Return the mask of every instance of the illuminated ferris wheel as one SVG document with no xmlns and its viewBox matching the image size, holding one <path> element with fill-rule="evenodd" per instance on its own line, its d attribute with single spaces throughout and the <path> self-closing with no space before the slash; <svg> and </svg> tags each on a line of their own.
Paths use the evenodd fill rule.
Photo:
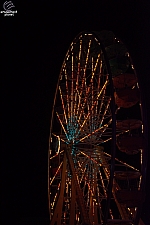
<svg viewBox="0 0 150 225">
<path fill-rule="evenodd" d="M 136 74 L 128 51 L 123 43 L 111 32 L 104 31 L 100 33 L 86 32 L 80 33 L 72 42 L 65 57 L 60 73 L 56 90 L 52 115 L 50 131 L 50 140 L 48 174 L 48 185 L 49 207 L 51 225 L 72 224 L 70 225 L 81 224 L 93 225 L 104 224 L 117 225 L 142 224 L 140 217 L 141 208 L 144 200 L 145 178 L 146 161 L 144 157 L 146 153 L 144 131 L 143 112 L 140 90 Z"/>
</svg>

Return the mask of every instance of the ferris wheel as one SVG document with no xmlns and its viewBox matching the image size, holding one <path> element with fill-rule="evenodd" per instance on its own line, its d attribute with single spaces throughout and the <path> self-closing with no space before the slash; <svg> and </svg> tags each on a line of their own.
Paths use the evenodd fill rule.
<svg viewBox="0 0 150 225">
<path fill-rule="evenodd" d="M 63 62 L 58 81 L 53 107 L 50 131 L 50 143 L 48 161 L 48 188 L 49 208 L 51 225 L 72 224 L 70 225 L 79 224 L 95 225 L 102 224 L 117 225 L 142 224 L 140 217 L 141 210 L 144 199 L 146 162 L 145 158 L 146 154 L 146 141 L 144 129 L 143 108 L 140 89 L 137 76 L 128 51 L 124 44 L 111 32 L 107 31 L 103 31 L 99 33 L 89 32 L 82 32 L 74 39 L 70 46 Z"/>
</svg>

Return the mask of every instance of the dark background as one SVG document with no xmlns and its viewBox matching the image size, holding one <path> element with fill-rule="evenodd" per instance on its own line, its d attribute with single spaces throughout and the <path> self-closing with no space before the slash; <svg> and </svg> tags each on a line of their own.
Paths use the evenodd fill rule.
<svg viewBox="0 0 150 225">
<path fill-rule="evenodd" d="M 49 224 L 47 193 L 47 169 L 50 121 L 54 95 L 59 74 L 64 57 L 71 42 L 78 33 L 84 30 L 89 30 L 100 31 L 105 29 L 113 31 L 127 46 L 133 59 L 136 70 L 138 74 L 146 104 L 148 121 L 148 128 L 150 125 L 150 102 L 149 97 L 150 77 L 150 59 L 149 55 L 150 49 L 150 15 L 149 17 L 150 6 L 149 1 L 89 1 L 55 1 L 55 3 L 50 1 L 38 1 L 27 2 L 13 1 L 17 13 L 12 17 L 5 17 L 0 13 L 1 29 L 0 33 L 1 35 L 1 75 L 2 105 L 1 109 L 2 135 L 3 144 L 2 151 L 2 188 L 2 211 L 3 219 L 2 224 L 18 224 L 22 225 L 39 224 Z M 148 164 L 148 170 L 146 190 L 147 196 L 143 208 L 142 217 L 146 225 L 150 225 L 150 179 L 150 155 L 149 153 Z M 2 3 L 0 3 L 0 10 L 3 10 Z"/>
</svg>

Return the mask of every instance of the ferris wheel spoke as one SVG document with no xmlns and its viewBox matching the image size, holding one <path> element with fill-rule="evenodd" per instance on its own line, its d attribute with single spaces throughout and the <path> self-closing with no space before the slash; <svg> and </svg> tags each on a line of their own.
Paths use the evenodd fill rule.
<svg viewBox="0 0 150 225">
<path fill-rule="evenodd" d="M 111 97 L 108 98 L 108 101 L 105 95 L 106 90 L 106 86 L 105 89 L 104 89 L 101 101 L 100 108 L 99 109 L 98 120 L 100 120 L 100 116 L 104 102 L 104 100 L 108 102 L 108 104 L 107 102 L 108 106 L 107 105 L 104 113 L 104 116 L 107 111 L 107 109 L 110 103 Z M 102 125 L 103 119 L 102 117 L 101 121 L 100 126 Z M 107 81 L 108 79 L 108 75 L 106 79 Z"/>
<path fill-rule="evenodd" d="M 78 59 L 79 57 L 79 61 L 80 63 L 82 49 L 82 39 L 79 38 L 80 42 L 79 50 Z"/>
<path fill-rule="evenodd" d="M 86 167 L 84 171 L 82 168 L 82 166 L 79 161 L 77 161 L 78 167 L 78 175 L 79 173 L 78 180 L 80 184 L 81 182 L 80 175 L 81 177 L 82 178 L 84 173 L 86 169 Z"/>
<path fill-rule="evenodd" d="M 91 79 L 93 79 L 93 78 L 95 75 L 97 67 L 101 58 L 101 54 L 99 53 L 96 60 L 95 67 L 94 65 L 94 70 L 93 70 Z"/>
<path fill-rule="evenodd" d="M 85 167 L 82 174 L 80 181 L 80 185 L 83 180 L 85 175 L 86 169 L 86 167 Z"/>
<path fill-rule="evenodd" d="M 59 88 L 61 99 L 63 110 L 66 123 L 67 124 L 68 123 L 67 120 L 66 113 L 65 109 L 64 102 L 62 94 L 61 87 L 59 85 Z"/>
<path fill-rule="evenodd" d="M 55 188 L 56 192 L 55 196 L 54 197 L 52 202 L 51 203 L 52 210 L 53 210 L 56 204 L 56 200 L 59 193 L 59 191 L 61 182 L 61 180 L 57 186 L 57 188 Z"/>
<path fill-rule="evenodd" d="M 52 133 L 52 135 L 58 138 L 59 137 L 62 142 L 67 142 L 63 139 L 61 139 L 63 138 L 59 136 L 54 133 Z"/>
<path fill-rule="evenodd" d="M 107 190 L 104 184 L 104 181 L 100 170 L 99 169 L 100 179 L 104 193 L 104 195 L 107 199 Z"/>
<path fill-rule="evenodd" d="M 92 189 L 89 183 L 87 181 L 88 189 L 88 190 L 92 197 L 93 196 L 94 196 Z"/>
<path fill-rule="evenodd" d="M 100 88 L 100 74 L 99 72 L 98 78 L 98 82 L 97 86 L 98 84 L 97 89 L 97 93 L 96 93 L 98 96 L 98 91 Z M 97 99 L 96 107 L 95 112 L 97 116 L 98 113 L 98 104 L 99 106 L 98 101 Z M 103 94 L 104 96 L 104 91 Z"/>
<path fill-rule="evenodd" d="M 110 97 L 105 108 L 105 110 L 102 117 L 101 121 L 99 126 L 101 127 L 103 123 L 103 121 L 108 110 L 108 106 L 109 108 L 111 98 Z"/>
<path fill-rule="evenodd" d="M 82 94 L 83 94 L 84 85 L 85 85 L 85 74 L 86 74 L 86 69 L 83 69 L 83 79 L 82 79 L 82 84 L 81 84 L 81 92 L 79 93 L 80 99 L 79 103 L 78 103 L 78 109 L 80 109 L 81 105 Z M 78 120 L 80 122 L 80 116 L 79 116 L 79 119 Z M 78 110 L 79 113 L 79 110 Z M 80 114 L 80 115 L 82 115 Z M 77 115 L 78 116 L 78 115 Z"/>
<path fill-rule="evenodd" d="M 56 111 L 56 114 L 63 129 L 65 133 L 67 139 L 69 140 L 67 133 L 64 127 L 62 122 L 58 113 Z"/>
<path fill-rule="evenodd" d="M 104 157 L 102 157 L 103 163 L 102 162 L 104 171 L 106 177 L 107 183 L 107 188 L 105 184 L 104 186 L 104 180 L 102 176 L 101 177 L 100 175 L 101 179 L 102 184 L 106 199 L 107 199 L 108 196 L 107 195 L 108 186 L 109 182 L 109 177 L 110 173 L 109 175 L 109 170 L 107 162 L 106 162 Z M 112 220 L 113 218 L 113 214 L 110 206 L 109 209 L 109 213 Z"/>
<path fill-rule="evenodd" d="M 123 131 L 116 134 L 116 137 L 120 136 L 121 134 L 129 132 L 129 130 L 125 130 L 127 131 Z M 112 137 L 109 138 L 105 140 L 104 139 L 104 143 L 108 142 L 108 141 L 112 140 Z"/>
<path fill-rule="evenodd" d="M 100 121 L 100 117 L 102 108 L 104 102 L 105 94 L 105 90 L 103 93 L 101 102 L 98 115 L 98 121 Z M 97 101 L 98 101 L 98 100 L 97 99 Z"/>
<path fill-rule="evenodd" d="M 55 156 L 50 157 L 50 161 L 51 160 L 56 157 L 60 154 L 64 152 L 64 150 L 63 150 L 59 152 L 54 155 Z"/>
<path fill-rule="evenodd" d="M 77 107 L 78 101 L 81 99 L 78 100 L 79 97 L 80 99 L 80 95 L 78 90 L 79 82 L 80 67 L 80 63 L 78 61 L 77 72 L 76 85 L 75 94 L 74 109 L 74 117 L 77 119 L 78 110 L 77 112 L 78 108 Z"/>
<path fill-rule="evenodd" d="M 91 88 L 92 96 L 91 103 L 92 101 L 92 107 L 94 103 L 94 91 L 93 82 L 93 78 L 92 76 Z M 93 125 L 95 124 L 93 124 L 94 110 L 92 108 L 91 116 L 92 123 L 91 126 L 92 124 L 91 129 L 92 131 L 94 127 Z M 93 73 L 93 56 L 92 58 L 92 75 Z M 97 101 L 96 104 L 97 106 Z"/>
<path fill-rule="evenodd" d="M 112 117 L 108 122 L 107 124 L 103 125 L 102 129 L 103 127 L 102 134 L 108 129 L 109 129 L 109 126 L 112 122 Z"/>
<path fill-rule="evenodd" d="M 90 49 L 91 43 L 91 39 L 90 39 L 88 44 L 88 48 L 86 58 L 85 65 L 85 69 L 86 69 L 89 58 Z"/>
<path fill-rule="evenodd" d="M 99 171 L 101 184 L 103 189 L 104 195 L 105 196 L 101 196 L 101 199 L 105 199 L 106 201 L 107 197 L 108 183 L 109 180 L 108 177 L 108 175 L 106 175 L 107 177 L 107 178 L 105 178 L 106 181 L 107 179 L 107 187 L 104 183 L 104 179 L 101 172 L 99 169 Z M 112 219 L 113 217 L 113 216 L 111 208 L 109 208 L 109 212 Z M 108 174 L 107 173 L 107 171 L 104 170 L 105 174 Z"/>
<path fill-rule="evenodd" d="M 69 97 L 68 84 L 68 77 L 67 72 L 65 67 L 65 77 L 66 83 L 65 81 L 66 85 L 66 93 L 67 101 L 67 105 L 68 107 L 67 106 L 68 110 L 68 118 L 70 118 L 70 110 Z"/>
<path fill-rule="evenodd" d="M 60 170 L 61 167 L 63 163 L 62 161 L 58 168 L 55 174 L 51 180 L 50 183 L 51 186 L 53 182 L 57 175 Z"/>
<path fill-rule="evenodd" d="M 73 85 L 74 77 L 74 60 L 73 49 L 74 45 L 72 45 L 71 54 L 72 52 L 71 57 L 72 55 L 71 60 L 71 125 L 72 127 L 73 117 L 73 105 L 74 91 L 74 83 Z"/>
<path fill-rule="evenodd" d="M 85 106 L 85 104 L 87 100 L 88 96 L 88 92 L 86 90 L 85 98 L 84 99 L 81 97 L 82 95 L 83 90 L 82 92 L 81 90 L 79 102 L 78 106 L 77 115 L 78 123 L 80 123 L 81 117 L 83 113 L 84 110 L 83 110 Z M 81 102 L 82 100 L 82 104 L 81 106 Z"/>
<path fill-rule="evenodd" d="M 139 172 L 139 170 L 132 166 L 122 161 L 117 158 L 115 158 L 115 160 L 127 167 Z M 104 153 L 104 154 L 111 158 L 111 155 L 105 152 Z"/>
</svg>

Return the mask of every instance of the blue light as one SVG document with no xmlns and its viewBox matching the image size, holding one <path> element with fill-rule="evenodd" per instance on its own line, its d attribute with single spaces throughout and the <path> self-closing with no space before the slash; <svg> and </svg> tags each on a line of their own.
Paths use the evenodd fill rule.
<svg viewBox="0 0 150 225">
<path fill-rule="evenodd" d="M 68 121 L 67 127 L 68 141 L 71 141 L 69 142 L 74 141 L 75 137 L 76 130 L 78 129 L 78 125 L 77 121 L 75 117 L 71 117 Z"/>
</svg>

